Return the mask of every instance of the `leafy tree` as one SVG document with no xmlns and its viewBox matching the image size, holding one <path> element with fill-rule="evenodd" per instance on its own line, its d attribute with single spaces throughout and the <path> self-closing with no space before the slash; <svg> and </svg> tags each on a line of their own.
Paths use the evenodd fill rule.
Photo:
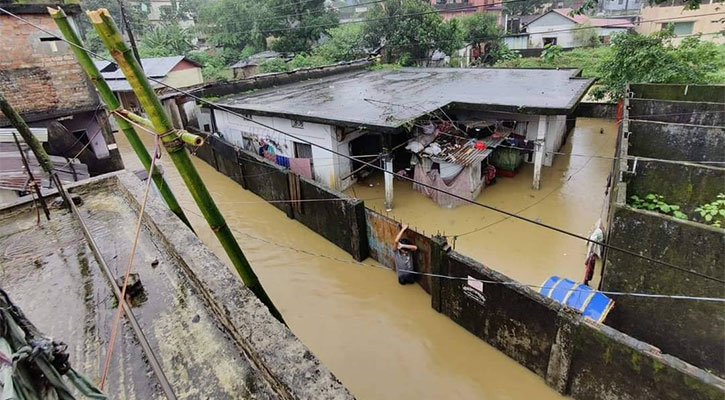
<svg viewBox="0 0 725 400">
<path fill-rule="evenodd" d="M 193 37 L 191 30 L 182 27 L 177 23 L 170 23 L 155 27 L 144 35 L 139 46 L 139 51 L 142 57 L 158 57 L 178 55 L 185 55 L 195 48 L 192 43 Z"/>
<path fill-rule="evenodd" d="M 684 39 L 679 46 L 672 45 L 673 32 L 665 30 L 651 35 L 621 34 L 614 36 L 611 46 L 612 51 L 604 60 L 598 69 L 599 82 L 603 85 L 591 93 L 597 98 L 608 96 L 614 100 L 623 97 L 627 82 L 658 83 L 706 83 L 710 75 L 725 67 L 725 61 L 721 58 L 716 44 L 702 41 L 697 37 L 689 37 Z"/>
<path fill-rule="evenodd" d="M 150 0 L 142 0 L 131 4 L 127 0 L 123 0 L 127 19 L 130 29 L 137 35 L 142 35 L 150 26 L 148 15 L 150 8 Z M 100 8 L 106 8 L 119 28 L 123 29 L 120 7 L 117 0 L 83 0 L 82 5 L 83 10 L 96 10 Z M 81 18 L 74 19 L 77 23 L 82 36 L 85 42 L 90 42 L 92 46 L 103 45 L 95 32 L 95 29 L 91 26 L 90 21 L 84 14 Z"/>
<path fill-rule="evenodd" d="M 545 62 L 550 63 L 554 62 L 560 58 L 563 51 L 562 47 L 558 45 L 553 45 L 550 43 L 545 45 L 540 56 Z"/>
<path fill-rule="evenodd" d="M 458 21 L 463 40 L 466 44 L 470 44 L 476 48 L 478 56 L 477 63 L 488 65 L 493 65 L 502 58 L 506 58 L 510 56 L 510 52 L 503 42 L 503 28 L 498 25 L 498 17 L 496 14 L 484 12 L 476 12 L 457 19 Z"/>
<path fill-rule="evenodd" d="M 445 23 L 439 14 L 434 11 L 430 4 L 424 3 L 419 0 L 389 0 L 384 3 L 378 3 L 369 11 L 363 33 L 363 40 L 368 47 L 375 48 L 384 42 L 384 62 L 388 63 L 395 62 L 405 65 L 410 65 L 418 61 L 427 60 L 434 51 L 438 49 L 450 54 L 452 50 L 460 48 L 462 43 L 457 22 Z"/>
<path fill-rule="evenodd" d="M 538 12 L 543 11 L 544 7 L 544 0 L 525 0 L 521 1 L 513 1 L 503 2 L 503 13 L 507 15 L 513 16 L 530 15 L 535 14 Z"/>
<path fill-rule="evenodd" d="M 271 27 L 266 32 L 277 37 L 272 45 L 273 49 L 280 52 L 309 52 L 320 37 L 339 22 L 337 12 L 333 9 L 326 7 L 325 0 L 305 0 L 301 1 L 279 0 L 268 0 L 269 11 L 271 15 L 270 19 L 264 21 L 265 25 Z"/>
<path fill-rule="evenodd" d="M 207 35 L 207 39 L 213 46 L 240 51 L 249 45 L 256 50 L 266 50 L 266 34 L 261 31 L 268 26 L 266 22 L 270 14 L 265 0 L 214 0 L 203 5 L 199 12 L 200 27 Z"/>
<path fill-rule="evenodd" d="M 363 24 L 346 24 L 330 29 L 328 34 L 329 38 L 320 45 L 313 49 L 312 54 L 326 60 L 333 62 L 351 60 L 363 57 L 367 54 L 363 40 Z"/>
<path fill-rule="evenodd" d="M 265 61 L 259 65 L 259 73 L 265 73 L 284 72 L 288 70 L 288 66 L 286 62 L 279 58 L 273 58 Z"/>
<path fill-rule="evenodd" d="M 288 65 L 290 69 L 309 68 L 318 67 L 331 64 L 336 61 L 317 55 L 298 54 L 290 61 Z"/>
<path fill-rule="evenodd" d="M 203 0 L 171 0 L 171 5 L 161 9 L 161 19 L 166 22 L 194 21 L 196 23 L 199 19 L 199 10 L 203 3 Z"/>
<path fill-rule="evenodd" d="M 598 30 L 593 28 L 590 22 L 588 21 L 585 23 L 577 26 L 572 33 L 574 41 L 577 45 L 586 46 L 597 46 L 601 44 L 601 41 L 598 35 Z"/>
</svg>

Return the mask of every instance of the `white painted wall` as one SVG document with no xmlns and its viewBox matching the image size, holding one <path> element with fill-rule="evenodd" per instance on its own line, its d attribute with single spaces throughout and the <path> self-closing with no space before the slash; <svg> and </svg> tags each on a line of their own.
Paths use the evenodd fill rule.
<svg viewBox="0 0 725 400">
<path fill-rule="evenodd" d="M 274 145 L 276 153 L 288 157 L 295 157 L 294 139 L 280 133 L 221 110 L 214 110 L 218 132 L 223 135 L 224 139 L 246 150 L 245 139 L 251 140 L 252 147 L 251 151 L 256 153 L 262 138 L 266 143 Z M 293 127 L 293 121 L 285 118 L 250 115 L 253 120 L 299 137 L 322 147 L 338 151 L 342 154 L 349 155 L 349 142 L 362 134 L 348 135 L 343 142 L 337 141 L 335 127 L 330 125 L 307 122 L 302 122 L 302 128 Z M 351 161 L 341 156 L 335 155 L 321 148 L 312 146 L 312 152 L 313 176 L 315 180 L 331 188 L 338 190 L 344 190 L 355 181 L 351 178 L 341 181 L 343 177 L 351 172 Z"/>
<path fill-rule="evenodd" d="M 529 44 L 530 48 L 539 48 L 543 47 L 543 37 L 557 37 L 557 45 L 563 47 L 575 47 L 575 43 L 573 35 L 573 31 L 566 29 L 572 29 L 578 25 L 575 22 L 557 13 L 552 12 L 547 14 L 536 20 L 527 26 L 527 33 L 529 33 Z"/>
<path fill-rule="evenodd" d="M 519 35 L 513 36 L 505 36 L 503 39 L 508 48 L 512 50 L 525 49 L 529 48 L 528 43 L 529 38 L 528 35 Z"/>
<path fill-rule="evenodd" d="M 459 114 L 458 119 L 503 120 L 511 120 L 523 122 L 527 122 L 526 129 L 526 140 L 536 140 L 538 132 L 538 128 L 540 119 L 538 115 L 521 114 L 498 112 L 487 112 L 483 113 Z M 562 145 L 564 137 L 566 133 L 566 115 L 559 115 L 557 116 L 550 116 L 547 120 L 547 127 L 545 139 L 545 152 L 558 151 Z M 542 164 L 546 166 L 551 166 L 553 161 L 553 154 L 546 154 Z"/>
<path fill-rule="evenodd" d="M 559 46 L 566 48 L 579 47 L 587 45 L 589 43 L 580 43 L 576 40 L 574 27 L 580 26 L 573 21 L 557 13 L 552 12 L 541 17 L 527 26 L 528 40 L 528 48 L 543 48 L 544 44 L 544 38 L 555 37 Z M 589 28 L 596 31 L 598 36 L 612 36 L 617 33 L 625 32 L 629 29 L 616 27 L 608 28 Z"/>
</svg>

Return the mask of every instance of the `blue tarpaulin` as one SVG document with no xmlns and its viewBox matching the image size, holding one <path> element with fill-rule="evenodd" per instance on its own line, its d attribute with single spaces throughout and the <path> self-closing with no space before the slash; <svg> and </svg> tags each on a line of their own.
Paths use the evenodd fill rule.
<svg viewBox="0 0 725 400">
<path fill-rule="evenodd" d="M 614 304 L 613 300 L 602 293 L 595 290 L 586 285 L 578 283 L 568 279 L 554 276 L 547 279 L 539 290 L 539 293 L 578 311 L 585 317 L 589 318 L 601 324 Z"/>
</svg>

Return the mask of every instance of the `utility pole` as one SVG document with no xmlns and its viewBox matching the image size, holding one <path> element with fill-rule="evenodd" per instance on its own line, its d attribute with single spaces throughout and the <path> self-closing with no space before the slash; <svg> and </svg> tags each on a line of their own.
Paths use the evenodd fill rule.
<svg viewBox="0 0 725 400">
<path fill-rule="evenodd" d="M 124 0 L 118 0 L 119 5 L 121 14 L 122 24 L 125 28 L 133 53 L 135 57 L 141 65 L 141 58 L 138 51 L 134 35 L 132 30 L 128 22 L 125 9 Z"/>
</svg>

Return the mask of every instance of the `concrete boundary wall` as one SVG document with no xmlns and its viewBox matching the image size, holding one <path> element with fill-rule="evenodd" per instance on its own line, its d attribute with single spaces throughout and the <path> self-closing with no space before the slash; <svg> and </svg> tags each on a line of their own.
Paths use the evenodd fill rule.
<svg viewBox="0 0 725 400">
<path fill-rule="evenodd" d="M 616 119 L 618 104 L 616 103 L 601 103 L 581 102 L 574 111 L 574 117 L 596 118 L 611 119 Z"/>
<path fill-rule="evenodd" d="M 627 199 L 633 195 L 643 197 L 650 193 L 662 195 L 668 204 L 679 205 L 682 211 L 692 217 L 697 213 L 693 210 L 703 204 L 717 200 L 717 194 L 725 192 L 725 168 L 713 166 L 693 164 L 677 164 L 654 161 L 648 161 L 638 160 L 635 173 L 625 175 Z M 635 161 L 629 161 L 633 169 Z"/>
<path fill-rule="evenodd" d="M 545 379 L 546 383 L 561 393 L 577 399 L 629 399 L 634 400 L 721 399 L 725 390 L 725 381 L 669 355 L 664 355 L 656 348 L 626 335 L 608 326 L 595 323 L 526 287 L 511 285 L 514 281 L 507 277 L 455 252 L 449 252 L 442 257 L 441 270 L 444 274 L 505 283 L 509 284 L 478 284 L 464 280 L 441 280 L 440 289 L 441 312 L 477 336 Z"/>
<path fill-rule="evenodd" d="M 644 120 L 696 125 L 715 126 L 720 126 L 725 125 L 725 113 L 722 112 L 723 108 L 723 103 L 717 103 L 697 102 L 699 103 L 665 100 L 639 99 L 629 99 L 629 103 L 630 107 L 629 112 L 630 119 Z"/>
<path fill-rule="evenodd" d="M 504 284 L 483 284 L 460 279 L 446 279 L 427 276 L 419 277 L 418 283 L 431 295 L 432 307 L 541 377 L 554 389 L 577 399 L 702 399 L 721 399 L 725 391 L 725 381 L 720 378 L 671 356 L 661 354 L 658 349 L 606 326 L 587 321 L 579 314 L 537 293 L 532 289 L 515 285 L 515 281 L 449 249 L 444 237 L 429 237 L 413 229 L 408 230 L 405 237 L 419 247 L 415 262 L 419 272 L 495 281 Z M 400 222 L 372 210 L 365 209 L 362 202 L 351 201 L 353 210 L 344 210 L 334 215 L 346 215 L 346 219 L 326 218 L 328 208 L 314 210 L 307 204 L 302 205 L 302 212 L 292 206 L 289 214 L 322 235 L 332 235 L 336 229 L 325 225 L 357 225 L 357 229 L 366 229 L 351 243 L 346 243 L 327 238 L 343 249 L 363 248 L 355 258 L 361 260 L 368 256 L 393 269 L 393 241 L 400 228 Z M 244 152 L 237 152 L 242 172 L 242 184 L 265 199 L 289 196 L 289 180 L 281 193 L 273 196 L 251 181 L 251 171 L 286 174 L 286 170 L 267 161 Z M 339 193 L 322 188 L 314 182 L 300 179 L 300 192 L 320 198 L 345 197 Z M 224 151 L 201 150 L 196 153 L 216 168 Z M 264 183 L 270 187 L 278 185 L 265 179 Z"/>
<path fill-rule="evenodd" d="M 369 256 L 367 240 L 364 203 L 322 186 L 316 182 L 293 174 L 289 170 L 266 159 L 244 151 L 215 136 L 207 136 L 205 145 L 196 150 L 196 155 L 222 173 L 233 179 L 244 188 L 263 198 L 282 211 L 290 218 L 295 219 L 352 255 L 356 260 L 361 261 Z M 299 193 L 290 189 L 290 178 L 298 180 Z M 338 201 L 303 201 L 320 199 L 346 199 Z"/>
<path fill-rule="evenodd" d="M 201 97 L 217 97 L 240 93 L 245 91 L 262 89 L 310 79 L 318 79 L 326 76 L 365 69 L 373 63 L 369 60 L 364 59 L 313 68 L 304 68 L 286 72 L 263 74 L 244 79 L 232 81 L 211 84 L 203 88 L 198 95 Z"/>
<path fill-rule="evenodd" d="M 725 149 L 725 127 L 702 126 L 696 125 L 665 123 L 661 122 L 632 120 L 629 123 L 628 154 L 636 156 L 683 161 L 723 161 L 723 155 L 721 149 Z"/>
<path fill-rule="evenodd" d="M 608 317 L 606 323 L 641 340 L 657 345 L 662 351 L 725 376 L 725 303 L 720 303 L 690 300 L 682 301 L 671 299 L 645 299 L 630 297 L 620 297 Z M 725 248 L 725 235 L 722 230 L 693 222 L 680 220 L 660 214 L 617 205 L 614 209 L 609 239 L 610 244 L 694 271 L 725 280 L 725 270 L 722 266 L 722 255 Z M 610 249 L 607 254 L 602 282 L 602 290 L 630 292 L 662 293 L 678 295 L 725 298 L 725 287 L 720 283 L 654 264 L 621 252 Z M 627 268 L 610 268 L 611 265 L 623 265 Z M 641 318 L 646 314 L 651 318 Z"/>
<path fill-rule="evenodd" d="M 665 99 L 677 101 L 704 102 L 725 103 L 725 85 L 710 85 L 674 84 L 632 84 L 628 85 L 634 98 L 655 99 Z"/>
</svg>

